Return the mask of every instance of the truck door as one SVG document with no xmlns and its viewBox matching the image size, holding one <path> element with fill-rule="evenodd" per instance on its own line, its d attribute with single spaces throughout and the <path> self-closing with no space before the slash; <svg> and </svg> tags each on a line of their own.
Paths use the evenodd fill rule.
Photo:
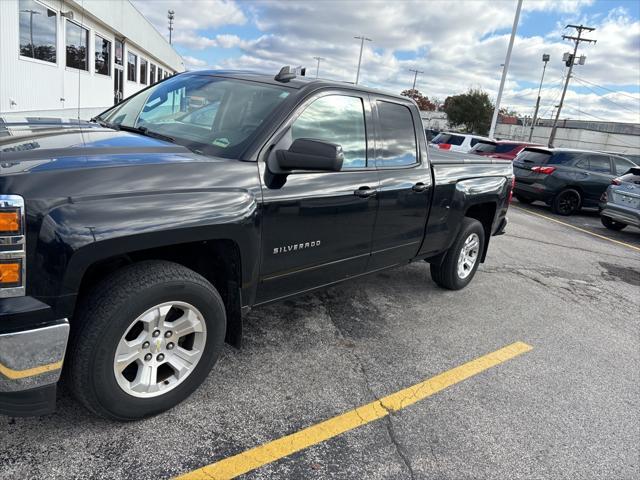
<svg viewBox="0 0 640 480">
<path fill-rule="evenodd" d="M 405 262 L 417 255 L 423 240 L 433 185 L 432 179 L 426 156 L 426 146 L 422 132 L 422 122 L 407 105 L 391 100 L 374 98 L 374 115 L 377 119 L 376 124 L 376 163 L 380 184 L 378 194 L 379 208 L 373 238 L 372 257 L 367 269 L 372 270 Z"/>
<path fill-rule="evenodd" d="M 373 136 L 370 132 L 371 110 L 369 102 L 356 92 L 327 91 L 315 95 L 305 101 L 279 131 L 259 162 L 261 180 L 263 184 L 262 227 L 262 255 L 260 279 L 257 295 L 257 303 L 264 302 L 364 273 L 371 250 L 372 235 L 378 201 L 375 195 L 378 185 L 378 178 L 372 155 Z M 344 163 L 340 172 L 303 172 L 275 176 L 271 175 L 265 161 L 279 149 L 288 149 L 292 142 L 300 137 L 340 144 L 344 152 Z"/>
</svg>

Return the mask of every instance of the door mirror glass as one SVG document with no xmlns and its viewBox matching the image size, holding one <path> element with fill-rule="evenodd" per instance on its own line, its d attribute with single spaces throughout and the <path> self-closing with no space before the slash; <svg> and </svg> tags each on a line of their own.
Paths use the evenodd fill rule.
<svg viewBox="0 0 640 480">
<path fill-rule="evenodd" d="M 293 141 L 293 142 L 288 150 L 277 150 L 275 156 L 271 156 L 268 163 L 269 170 L 275 174 L 288 174 L 297 171 L 341 171 L 344 160 L 344 153 L 341 145 L 331 143 L 313 139 L 300 138 Z"/>
</svg>

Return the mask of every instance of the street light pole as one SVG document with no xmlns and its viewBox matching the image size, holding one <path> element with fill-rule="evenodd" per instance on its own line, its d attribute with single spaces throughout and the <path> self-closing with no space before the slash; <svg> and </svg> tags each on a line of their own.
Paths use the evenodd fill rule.
<svg viewBox="0 0 640 480">
<path fill-rule="evenodd" d="M 505 82 L 508 71 L 510 60 L 520 15 L 522 4 L 522 0 L 518 0 L 516 11 L 513 24 L 510 40 L 508 47 L 500 84 L 492 119 L 489 135 L 490 139 L 494 137 L 501 100 Z"/>
<path fill-rule="evenodd" d="M 358 84 L 360 71 L 362 57 L 363 53 L 364 43 L 366 41 L 372 41 L 372 39 L 364 36 L 354 36 L 355 39 L 359 39 L 361 40 L 361 44 L 359 58 L 358 62 L 357 73 L 355 82 L 356 86 Z"/>
<path fill-rule="evenodd" d="M 547 64 L 550 59 L 550 54 L 543 54 L 542 59 L 544 63 L 542 75 L 541 79 L 535 108 L 534 112 L 528 141 L 531 142 L 534 131 L 535 124 L 537 119 L 537 116 L 541 99 L 541 90 L 543 83 L 545 73 Z"/>
<path fill-rule="evenodd" d="M 319 70 L 320 62 L 323 60 L 325 60 L 325 58 L 317 56 L 312 57 L 317 61 L 316 80 L 319 76 Z"/>
<path fill-rule="evenodd" d="M 416 69 L 409 69 L 409 71 L 414 72 L 414 78 L 413 83 L 412 90 L 415 90 L 417 78 L 418 73 L 424 73 L 424 71 L 420 71 Z"/>
<path fill-rule="evenodd" d="M 175 14 L 174 10 L 168 10 L 169 28 L 169 43 L 172 44 L 173 21 L 175 16 Z"/>
</svg>

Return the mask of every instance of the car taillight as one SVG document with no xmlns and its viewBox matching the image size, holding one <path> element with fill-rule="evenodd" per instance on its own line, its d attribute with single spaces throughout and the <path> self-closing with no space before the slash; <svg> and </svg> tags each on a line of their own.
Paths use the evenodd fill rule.
<svg viewBox="0 0 640 480">
<path fill-rule="evenodd" d="M 531 171 L 538 173 L 545 174 L 552 174 L 556 169 L 556 167 L 548 166 L 536 166 L 531 168 Z"/>
<path fill-rule="evenodd" d="M 451 144 L 443 143 L 439 144 L 438 143 L 438 148 L 446 150 L 449 150 L 451 148 Z"/>
<path fill-rule="evenodd" d="M 618 178 L 614 178 L 611 182 L 612 185 L 621 185 L 622 183 L 622 181 Z"/>
<path fill-rule="evenodd" d="M 508 197 L 508 203 L 511 203 L 513 197 L 513 193 L 516 181 L 515 176 L 516 175 L 514 175 L 511 180 L 511 185 Z"/>
</svg>

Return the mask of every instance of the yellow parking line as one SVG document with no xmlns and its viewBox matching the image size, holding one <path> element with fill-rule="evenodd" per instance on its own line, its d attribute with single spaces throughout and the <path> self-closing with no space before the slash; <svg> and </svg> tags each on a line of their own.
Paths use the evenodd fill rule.
<svg viewBox="0 0 640 480">
<path fill-rule="evenodd" d="M 386 416 L 390 413 L 407 407 L 440 391 L 531 350 L 531 346 L 522 342 L 516 342 L 417 384 L 312 426 L 270 442 L 177 477 L 177 480 L 216 479 L 214 480 L 230 479 L 268 464 Z"/>
<path fill-rule="evenodd" d="M 616 240 L 590 231 L 561 221 L 556 219 L 530 210 L 515 206 L 516 205 L 511 205 L 510 207 L 554 222 L 574 229 L 605 240 L 618 244 L 640 251 L 640 247 L 635 246 L 631 244 Z"/>
<path fill-rule="evenodd" d="M 63 362 L 62 361 L 58 362 L 40 366 L 31 368 L 23 370 L 15 370 L 7 367 L 0 362 L 0 374 L 1 374 L 10 379 L 13 380 L 21 379 L 38 375 L 51 371 L 58 370 L 62 368 Z"/>
</svg>

